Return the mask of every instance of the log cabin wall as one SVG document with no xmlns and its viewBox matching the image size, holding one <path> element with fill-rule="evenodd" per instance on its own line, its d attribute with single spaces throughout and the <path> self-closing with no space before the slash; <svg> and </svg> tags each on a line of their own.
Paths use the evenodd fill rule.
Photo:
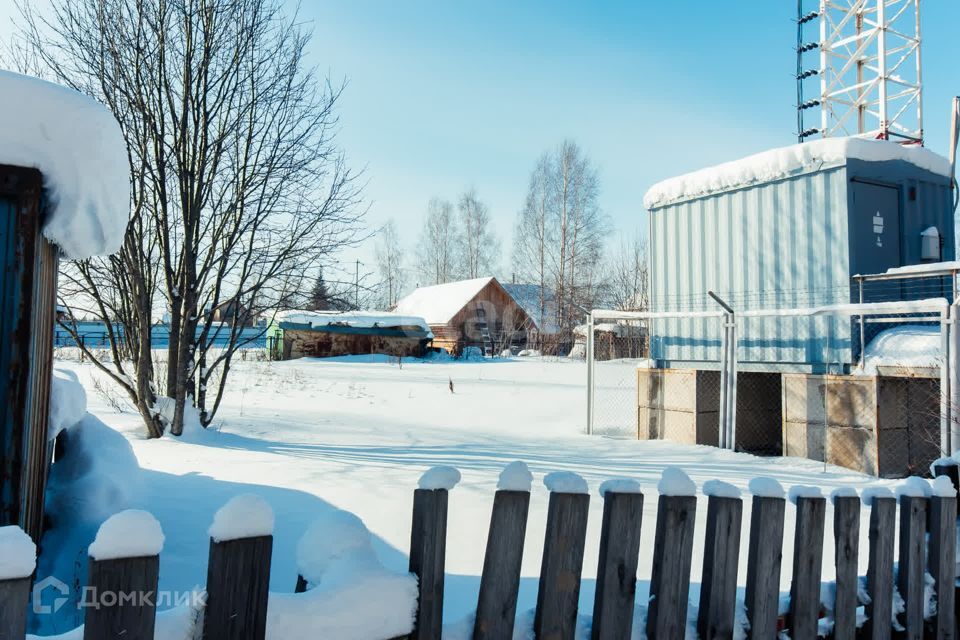
<svg viewBox="0 0 960 640">
<path fill-rule="evenodd" d="M 495 347 L 505 347 L 510 345 L 524 347 L 527 340 L 527 329 L 535 325 L 528 315 L 494 278 L 484 287 L 445 324 L 429 325 L 434 335 L 433 346 L 445 349 L 452 354 L 459 355 L 466 346 L 483 346 L 483 341 L 478 326 L 478 309 L 483 311 Z"/>
</svg>

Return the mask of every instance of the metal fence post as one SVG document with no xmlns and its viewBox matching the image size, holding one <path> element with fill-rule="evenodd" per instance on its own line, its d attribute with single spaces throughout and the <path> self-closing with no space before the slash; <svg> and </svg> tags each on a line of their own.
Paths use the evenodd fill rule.
<svg viewBox="0 0 960 640">
<path fill-rule="evenodd" d="M 951 349 L 950 338 L 952 318 L 952 307 L 947 307 L 940 315 L 941 360 L 940 373 L 940 442 L 941 456 L 949 456 L 952 450 L 951 435 L 951 408 L 950 404 L 952 383 L 951 376 Z"/>
<path fill-rule="evenodd" d="M 729 402 L 728 395 L 729 364 L 728 360 L 729 354 L 728 341 L 729 343 L 729 319 L 726 313 L 720 317 L 721 327 L 721 349 L 720 372 L 720 396 L 719 401 L 718 444 L 719 448 L 724 449 L 728 447 L 728 424 L 727 419 L 728 415 L 727 404 Z"/>
<path fill-rule="evenodd" d="M 587 434 L 592 435 L 593 431 L 594 403 L 594 315 L 592 310 L 588 316 L 586 350 L 587 372 Z"/>
</svg>

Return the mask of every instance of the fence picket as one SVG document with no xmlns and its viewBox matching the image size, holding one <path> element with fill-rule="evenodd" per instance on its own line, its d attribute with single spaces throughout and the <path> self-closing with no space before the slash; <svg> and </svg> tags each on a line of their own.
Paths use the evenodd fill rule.
<svg viewBox="0 0 960 640">
<path fill-rule="evenodd" d="M 825 499 L 821 497 L 798 497 L 796 501 L 796 519 L 790 606 L 787 624 L 791 638 L 799 640 L 816 640 L 818 633 L 818 624 L 820 605 L 820 587 L 825 519 Z"/>
<path fill-rule="evenodd" d="M 265 633 L 273 536 L 258 536 L 218 542 L 212 539 L 210 543 L 207 582 L 207 601 L 204 615 L 203 640 L 263 640 Z"/>
<path fill-rule="evenodd" d="M 117 638 L 130 638 L 152 640 L 154 633 L 159 567 L 159 556 L 148 556 L 100 560 L 90 558 L 87 584 L 95 594 L 104 599 L 98 606 L 86 607 L 83 640 L 107 640 Z M 134 597 L 132 602 L 120 597 L 125 594 Z M 106 594 L 113 594 L 107 602 Z"/>
<path fill-rule="evenodd" d="M 444 489 L 415 489 L 414 497 L 409 564 L 409 571 L 417 576 L 419 587 L 418 607 L 413 632 L 409 637 L 413 640 L 440 640 L 442 631 L 442 615 L 444 594 L 445 555 L 448 503 L 448 491 Z"/>
<path fill-rule="evenodd" d="M 861 502 L 858 496 L 837 496 L 834 500 L 834 520 L 835 562 L 836 578 L 835 582 L 834 627 L 833 636 L 834 640 L 855 640 L 857 629 L 856 623 L 858 602 L 858 568 Z"/>
<path fill-rule="evenodd" d="M 748 550 L 748 560 L 745 607 L 750 626 L 747 637 L 762 640 L 776 637 L 783 537 L 784 532 L 785 498 L 754 496 L 752 502 L 752 511 Z"/>
<path fill-rule="evenodd" d="M 903 625 L 906 629 L 906 640 L 921 640 L 923 636 L 924 612 L 924 582 L 925 564 L 924 560 L 927 508 L 927 498 L 902 495 L 900 499 L 900 528 L 897 587 L 905 603 L 905 611 L 902 616 Z"/>
<path fill-rule="evenodd" d="M 937 613 L 935 619 L 935 637 L 939 640 L 955 639 L 955 591 L 957 515 L 957 497 L 933 496 L 930 500 L 930 528 L 928 558 L 928 570 L 935 582 L 937 605 Z"/>
<path fill-rule="evenodd" d="M 871 504 L 869 539 L 869 557 L 867 577 L 867 589 L 870 601 L 866 606 L 865 638 L 869 640 L 889 640 L 891 636 L 894 546 L 895 532 L 896 501 L 891 497 L 874 497 Z"/>
<path fill-rule="evenodd" d="M 696 498 L 692 496 L 659 496 L 647 625 L 647 638 L 684 638 L 685 632 L 696 507 Z"/>
<path fill-rule="evenodd" d="M 26 628 L 27 608 L 33 580 L 29 577 L 6 580 L 0 580 L 0 640 L 21 640 L 25 638 Z"/>
<path fill-rule="evenodd" d="M 549 500 L 548 513 L 534 626 L 535 638 L 565 640 L 574 638 L 589 505 L 589 494 L 551 492 Z"/>
<path fill-rule="evenodd" d="M 637 493 L 621 493 L 609 491 L 605 493 L 592 628 L 592 640 L 612 640 L 630 637 L 633 619 L 644 495 Z"/>
<path fill-rule="evenodd" d="M 473 636 L 474 640 L 484 640 L 510 637 L 513 632 L 517 603 L 524 543 L 530 498 L 530 491 L 510 491 L 500 490 L 495 494 L 488 536 Z"/>
<path fill-rule="evenodd" d="M 742 518 L 742 499 L 716 496 L 710 496 L 708 502 L 702 577 L 697 628 L 701 640 L 728 639 L 733 637 Z"/>
</svg>

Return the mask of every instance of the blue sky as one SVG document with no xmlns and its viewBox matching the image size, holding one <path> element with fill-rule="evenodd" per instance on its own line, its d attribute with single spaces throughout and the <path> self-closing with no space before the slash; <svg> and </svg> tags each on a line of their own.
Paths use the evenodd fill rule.
<svg viewBox="0 0 960 640">
<path fill-rule="evenodd" d="M 427 202 L 433 196 L 452 198 L 472 185 L 491 207 L 504 248 L 502 274 L 509 277 L 509 250 L 513 219 L 522 202 L 530 170 L 538 155 L 567 137 L 577 140 L 599 167 L 602 184 L 601 204 L 621 234 L 646 224 L 641 199 L 647 187 L 662 178 L 795 141 L 794 22 L 793 0 L 580 2 L 561 0 L 500 1 L 357 0 L 333 2 L 304 1 L 299 15 L 314 31 L 310 60 L 322 73 L 350 82 L 340 106 L 341 126 L 339 141 L 355 167 L 365 168 L 371 226 L 395 218 L 405 242 L 412 251 Z M 927 146 L 946 152 L 948 100 L 960 92 L 959 1 L 927 0 L 923 4 L 925 115 Z M 0 37 L 8 30 L 10 2 L 0 2 Z M 343 257 L 372 260 L 369 246 Z"/>
</svg>

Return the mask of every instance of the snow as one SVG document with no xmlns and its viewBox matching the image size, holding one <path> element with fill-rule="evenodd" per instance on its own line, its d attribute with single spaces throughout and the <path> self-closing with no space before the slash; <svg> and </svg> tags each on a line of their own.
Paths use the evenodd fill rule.
<svg viewBox="0 0 960 640">
<path fill-rule="evenodd" d="M 0 581 L 24 578 L 31 576 L 35 570 L 36 547 L 33 541 L 22 529 L 14 525 L 0 527 Z"/>
<path fill-rule="evenodd" d="M 696 485 L 684 471 L 677 467 L 669 466 L 663 469 L 660 481 L 657 486 L 657 490 L 661 496 L 692 496 L 696 495 Z"/>
<path fill-rule="evenodd" d="M 879 367 L 902 367 L 906 368 L 923 367 L 937 368 L 942 363 L 940 326 L 902 325 L 887 329 L 877 334 L 866 347 L 864 365 L 862 373 L 866 375 L 876 375 Z M 860 373 L 859 369 L 854 373 Z"/>
<path fill-rule="evenodd" d="M 895 490 L 897 498 L 908 497 L 920 497 L 929 498 L 932 494 L 932 488 L 930 483 L 926 479 L 915 476 L 911 476 L 898 485 Z"/>
<path fill-rule="evenodd" d="M 451 490 L 461 481 L 461 475 L 460 471 L 453 467 L 444 465 L 429 468 L 420 478 L 418 484 L 418 489 L 429 490 Z"/>
<path fill-rule="evenodd" d="M 318 585 L 331 566 L 343 560 L 369 556 L 373 554 L 372 539 L 369 531 L 360 518 L 350 512 L 342 510 L 334 510 L 318 518 L 307 530 L 298 542 L 296 550 L 296 558 L 298 573 L 310 582 Z"/>
<path fill-rule="evenodd" d="M 742 496 L 741 492 L 735 485 L 723 481 L 714 479 L 704 483 L 702 488 L 704 495 L 722 498 L 729 498 L 740 499 Z"/>
<path fill-rule="evenodd" d="M 581 475 L 568 471 L 559 471 L 547 474 L 543 479 L 543 482 L 548 491 L 556 493 L 589 494 L 588 484 Z"/>
<path fill-rule="evenodd" d="M 42 230 L 47 239 L 59 246 L 68 258 L 79 259 L 115 253 L 121 247 L 129 216 L 129 167 L 125 144 L 120 127 L 109 110 L 94 100 L 73 90 L 35 78 L 0 70 L 0 121 L 7 123 L 0 131 L 0 163 L 35 168 L 41 171 L 51 208 Z"/>
<path fill-rule="evenodd" d="M 76 374 L 72 371 L 54 368 L 51 385 L 48 421 L 48 440 L 52 441 L 65 429 L 79 423 L 86 414 L 87 401 L 85 391 Z"/>
<path fill-rule="evenodd" d="M 941 262 L 914 264 L 891 268 L 887 269 L 885 273 L 889 275 L 905 275 L 947 271 L 960 271 L 960 261 L 945 261 Z M 940 235 L 936 227 L 930 227 L 921 233 L 922 236 L 936 235 Z"/>
<path fill-rule="evenodd" d="M 668 205 L 674 202 L 784 178 L 804 172 L 844 165 L 849 158 L 873 162 L 897 160 L 904 161 L 947 178 L 952 177 L 950 162 L 945 158 L 923 147 L 901 145 L 894 142 L 854 137 L 837 137 L 812 141 L 766 151 L 737 160 L 668 179 L 654 185 L 644 196 L 644 206 L 649 210 Z"/>
<path fill-rule="evenodd" d="M 932 495 L 939 497 L 956 497 L 957 492 L 952 482 L 948 476 L 937 476 L 932 482 Z"/>
<path fill-rule="evenodd" d="M 823 496 L 820 487 L 803 485 L 794 485 L 789 489 L 788 496 L 790 502 L 796 505 L 799 498 L 822 498 Z"/>
<path fill-rule="evenodd" d="M 274 526 L 274 512 L 268 503 L 260 496 L 253 494 L 242 494 L 233 498 L 217 511 L 207 533 L 216 543 L 238 539 L 273 535 Z"/>
<path fill-rule="evenodd" d="M 776 498 L 784 498 L 785 494 L 783 487 L 777 480 L 773 478 L 760 476 L 749 480 L 749 489 L 752 495 L 759 497 Z"/>
<path fill-rule="evenodd" d="M 162 551 L 165 538 L 160 523 L 151 513 L 143 510 L 130 509 L 119 512 L 107 519 L 100 527 L 93 542 L 88 549 L 88 556 L 98 561 L 121 558 L 130 558 L 159 555 Z"/>
<path fill-rule="evenodd" d="M 491 277 L 478 278 L 419 288 L 400 300 L 394 309 L 394 313 L 423 317 L 429 325 L 445 324 L 449 321 L 486 286 L 495 279 Z"/>
<path fill-rule="evenodd" d="M 830 500 L 831 504 L 834 504 L 837 498 L 849 498 L 858 497 L 858 493 L 854 488 L 850 487 L 839 487 L 831 492 L 830 496 Z"/>
<path fill-rule="evenodd" d="M 605 497 L 607 493 L 629 493 L 636 494 L 641 493 L 641 486 L 639 482 L 630 478 L 615 478 L 604 481 L 599 488 L 599 493 L 601 497 Z"/>
<path fill-rule="evenodd" d="M 950 457 L 942 457 L 935 460 L 931 463 L 929 468 L 932 476 L 936 476 L 936 467 L 945 467 L 956 466 L 960 465 L 956 458 Z"/>
<path fill-rule="evenodd" d="M 872 506 L 874 499 L 892 499 L 895 497 L 892 491 L 887 487 L 871 487 L 864 490 L 861 494 L 861 498 L 864 505 L 868 506 Z"/>
<path fill-rule="evenodd" d="M 497 490 L 531 492 L 532 484 L 533 477 L 526 463 L 521 461 L 515 461 L 508 464 L 500 474 L 497 485 Z"/>
<path fill-rule="evenodd" d="M 336 312 L 289 310 L 276 312 L 273 320 L 277 323 L 281 322 L 308 325 L 314 328 L 329 326 L 346 326 L 360 328 L 375 328 L 417 327 L 429 333 L 429 327 L 423 317 L 386 312 L 368 312 L 364 311 Z"/>
</svg>

